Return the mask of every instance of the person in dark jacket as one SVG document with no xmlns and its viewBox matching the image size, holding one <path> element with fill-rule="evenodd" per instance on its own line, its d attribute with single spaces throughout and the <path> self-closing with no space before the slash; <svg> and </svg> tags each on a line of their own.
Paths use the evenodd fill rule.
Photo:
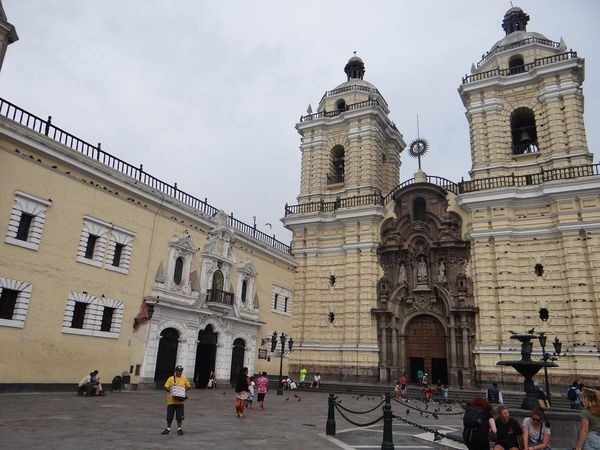
<svg viewBox="0 0 600 450">
<path fill-rule="evenodd" d="M 492 408 L 489 402 L 480 396 L 466 402 L 466 410 L 463 419 L 463 439 L 465 444 L 469 450 L 489 450 L 490 446 L 489 441 L 489 432 L 496 433 L 496 429 L 494 420 L 492 416 Z"/>
<path fill-rule="evenodd" d="M 236 397 L 236 418 L 244 418 L 244 407 L 245 401 L 248 397 L 248 387 L 251 381 L 248 375 L 248 367 L 243 367 L 240 371 L 237 378 L 236 383 L 235 389 Z"/>
</svg>

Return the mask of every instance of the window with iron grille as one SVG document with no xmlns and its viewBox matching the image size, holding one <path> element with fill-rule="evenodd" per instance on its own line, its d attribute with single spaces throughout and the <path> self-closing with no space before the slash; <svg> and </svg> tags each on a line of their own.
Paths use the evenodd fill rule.
<svg viewBox="0 0 600 450">
<path fill-rule="evenodd" d="M 44 200 L 18 190 L 15 194 L 14 204 L 12 209 L 5 239 L 6 243 L 38 251 L 41 240 L 47 208 L 51 205 L 52 200 Z"/>
<path fill-rule="evenodd" d="M 112 266 L 116 267 L 120 267 L 122 253 L 125 246 L 124 244 L 116 243 L 115 246 L 113 258 L 112 262 Z"/>
<path fill-rule="evenodd" d="M 98 240 L 98 236 L 90 234 L 87 242 L 84 257 L 87 259 L 94 259 L 94 252 L 97 240 Z"/>
<path fill-rule="evenodd" d="M 71 328 L 83 329 L 84 324 L 85 314 L 87 307 L 87 303 L 81 302 L 75 302 L 71 324 Z"/>
<path fill-rule="evenodd" d="M 108 307 L 104 307 L 102 315 L 102 320 L 100 328 L 100 331 L 110 332 L 111 331 L 112 321 L 114 313 L 114 308 Z"/>
<path fill-rule="evenodd" d="M 3 288 L 0 294 L 0 318 L 10 320 L 12 320 L 16 305 L 19 291 L 11 289 Z"/>
<path fill-rule="evenodd" d="M 18 227 L 16 235 L 16 239 L 23 241 L 27 241 L 28 239 L 31 226 L 34 216 L 31 214 L 26 213 L 22 213 L 20 218 Z"/>
</svg>

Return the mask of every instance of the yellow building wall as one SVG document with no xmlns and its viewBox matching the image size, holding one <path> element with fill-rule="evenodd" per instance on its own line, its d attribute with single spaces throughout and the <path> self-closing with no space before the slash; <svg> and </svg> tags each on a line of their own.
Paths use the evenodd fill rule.
<svg viewBox="0 0 600 450">
<path fill-rule="evenodd" d="M 5 233 L 17 189 L 44 199 L 53 199 L 48 208 L 39 251 L 34 251 L 2 242 L 0 246 L 0 276 L 30 283 L 33 288 L 23 329 L 0 326 L 0 383 L 73 383 L 94 369 L 98 369 L 104 382 L 142 362 L 147 333 L 147 325 L 134 330 L 133 323 L 145 296 L 151 293 L 157 268 L 162 260 L 165 266 L 169 258 L 168 243 L 174 233 L 180 233 L 186 228 L 200 251 L 193 257 L 192 270 L 199 269 L 200 254 L 208 233 L 207 220 L 197 220 L 184 206 L 180 213 L 174 212 L 179 205 L 172 199 L 167 199 L 161 207 L 159 194 L 146 198 L 74 167 L 5 137 L 0 137 L 0 220 Z M 238 240 L 234 249 L 238 264 L 249 257 L 258 272 L 254 287 L 259 299 L 260 319 L 266 323 L 259 330 L 258 340 L 274 330 L 291 332 L 290 317 L 271 312 L 271 293 L 273 283 L 293 289 L 294 264 L 291 257 Z M 134 232 L 129 273 L 124 274 L 77 262 L 76 257 L 84 219 L 86 215 Z M 62 333 L 62 326 L 67 298 L 70 290 L 125 301 L 121 330 L 118 339 L 103 338 Z M 255 369 L 274 372 L 279 363 L 255 360 Z M 93 164 L 80 155 L 73 155 L 73 165 L 79 160 L 88 170 Z M 230 291 L 236 291 L 237 271 L 233 268 Z M 114 173 L 118 179 L 134 186 L 134 181 Z M 133 373 L 132 384 L 137 382 Z"/>
</svg>

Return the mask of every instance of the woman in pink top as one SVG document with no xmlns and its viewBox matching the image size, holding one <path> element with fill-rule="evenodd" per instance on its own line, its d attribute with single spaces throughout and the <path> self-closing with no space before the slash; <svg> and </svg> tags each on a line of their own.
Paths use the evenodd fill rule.
<svg viewBox="0 0 600 450">
<path fill-rule="evenodd" d="M 256 382 L 257 396 L 257 401 L 259 404 L 259 410 L 264 410 L 264 399 L 265 395 L 268 391 L 268 385 L 269 381 L 267 377 L 267 374 L 264 370 Z"/>
</svg>

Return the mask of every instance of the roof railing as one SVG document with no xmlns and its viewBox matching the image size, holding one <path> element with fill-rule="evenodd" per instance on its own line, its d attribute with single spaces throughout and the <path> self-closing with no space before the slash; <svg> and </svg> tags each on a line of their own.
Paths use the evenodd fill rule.
<svg viewBox="0 0 600 450">
<path fill-rule="evenodd" d="M 490 59 L 495 54 L 503 51 L 527 45 L 533 43 L 538 43 L 554 48 L 558 49 L 561 43 L 537 37 L 531 37 L 509 44 L 502 45 L 494 48 L 489 52 L 483 55 L 481 60 L 477 63 L 476 67 L 478 68 Z"/>
<path fill-rule="evenodd" d="M 498 68 L 483 72 L 470 75 L 465 75 L 462 79 L 462 84 L 465 84 L 490 78 L 498 76 L 511 76 L 520 73 L 527 72 L 533 68 L 561 61 L 577 58 L 577 52 L 571 50 L 567 52 L 542 58 L 535 59 L 532 63 L 529 63 L 522 66 L 518 66 L 518 70 L 515 68 L 500 69 Z"/>
<path fill-rule="evenodd" d="M 101 144 L 93 145 L 52 124 L 52 119 L 50 115 L 46 121 L 4 99 L 0 98 L 0 115 L 33 131 L 44 135 L 76 152 L 95 160 L 112 169 L 122 174 L 130 177 L 154 189 L 175 199 L 201 213 L 212 217 L 217 213 L 218 209 L 208 203 L 206 198 L 202 200 L 178 188 L 177 183 L 169 184 L 151 175 L 143 170 L 143 165 L 134 166 L 116 157 L 101 149 Z M 232 212 L 228 220 L 230 226 L 262 243 L 272 247 L 284 253 L 291 253 L 291 247 L 271 236 L 243 222 L 233 218 Z"/>
</svg>

